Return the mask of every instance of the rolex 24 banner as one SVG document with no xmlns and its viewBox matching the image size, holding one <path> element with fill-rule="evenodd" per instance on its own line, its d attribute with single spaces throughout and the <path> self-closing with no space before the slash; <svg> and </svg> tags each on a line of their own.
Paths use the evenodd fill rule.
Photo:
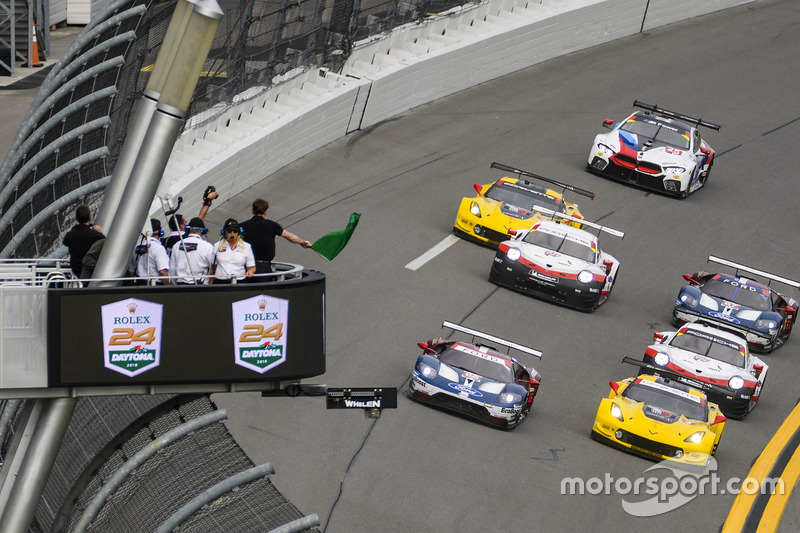
<svg viewBox="0 0 800 533">
<path fill-rule="evenodd" d="M 287 300 L 262 294 L 232 303 L 234 346 L 236 364 L 262 374 L 286 361 L 288 338 L 289 301 Z"/>
<path fill-rule="evenodd" d="M 163 304 L 132 298 L 101 306 L 105 368 L 132 377 L 153 369 L 159 366 L 160 360 Z"/>
</svg>

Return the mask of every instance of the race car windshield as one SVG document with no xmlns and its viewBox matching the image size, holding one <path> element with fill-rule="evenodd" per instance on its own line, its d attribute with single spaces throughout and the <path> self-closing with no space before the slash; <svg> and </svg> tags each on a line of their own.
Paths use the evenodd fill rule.
<svg viewBox="0 0 800 533">
<path fill-rule="evenodd" d="M 566 235 L 557 235 L 541 231 L 529 231 L 524 238 L 524 242 L 536 245 L 546 249 L 558 252 L 587 262 L 594 263 L 596 254 L 590 247 L 575 241 L 566 238 Z"/>
<path fill-rule="evenodd" d="M 690 149 L 690 138 L 687 132 L 681 130 L 677 131 L 674 129 L 655 122 L 639 120 L 627 122 L 620 126 L 621 130 L 629 132 L 648 139 L 652 139 L 660 142 L 666 145 L 686 150 Z"/>
<path fill-rule="evenodd" d="M 674 337 L 670 343 L 671 346 L 689 351 L 693 353 L 702 355 L 740 368 L 744 368 L 745 364 L 744 352 L 742 347 L 733 342 L 704 334 L 701 336 L 688 330 L 685 334 L 679 334 Z"/>
<path fill-rule="evenodd" d="M 690 419 L 704 421 L 707 419 L 707 415 L 705 406 L 699 402 L 656 388 L 637 383 L 633 383 L 623 391 L 622 396 L 636 402 L 640 402 L 650 406 L 682 415 Z"/>
<path fill-rule="evenodd" d="M 711 296 L 733 302 L 749 308 L 761 311 L 772 310 L 771 302 L 760 288 L 730 282 L 725 278 L 719 278 L 710 280 L 703 285 L 703 292 Z"/>
<path fill-rule="evenodd" d="M 546 194 L 507 183 L 494 183 L 485 194 L 485 197 L 492 200 L 531 210 L 535 204 L 559 212 L 565 212 L 566 208 L 561 200 Z"/>
<path fill-rule="evenodd" d="M 503 364 L 479 357 L 463 351 L 449 348 L 439 356 L 439 360 L 451 367 L 469 371 L 498 382 L 510 382 L 514 381 L 512 372 L 510 368 Z"/>
</svg>

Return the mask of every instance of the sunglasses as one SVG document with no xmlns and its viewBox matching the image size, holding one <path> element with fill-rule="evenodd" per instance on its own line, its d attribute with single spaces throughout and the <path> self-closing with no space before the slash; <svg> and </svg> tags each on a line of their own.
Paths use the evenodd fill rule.
<svg viewBox="0 0 800 533">
<path fill-rule="evenodd" d="M 239 228 L 237 227 L 228 227 L 230 228 L 226 228 L 225 232 L 228 233 L 239 233 Z"/>
</svg>

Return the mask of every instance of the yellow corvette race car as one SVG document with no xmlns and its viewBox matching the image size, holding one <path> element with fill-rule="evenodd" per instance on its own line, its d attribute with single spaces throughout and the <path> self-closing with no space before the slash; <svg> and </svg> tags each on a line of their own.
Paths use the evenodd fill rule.
<svg viewBox="0 0 800 533">
<path fill-rule="evenodd" d="M 591 434 L 593 439 L 647 458 L 657 460 L 669 460 L 689 466 L 703 467 L 707 464 L 709 456 L 714 455 L 725 427 L 726 419 L 717 405 L 707 400 L 705 393 L 697 389 L 662 376 L 644 374 L 617 382 L 610 382 L 611 391 L 608 397 L 601 400 Z M 626 357 L 623 361 L 635 364 L 642 363 Z"/>
<path fill-rule="evenodd" d="M 454 225 L 454 233 L 470 240 L 494 247 L 508 239 L 509 230 L 528 229 L 539 219 L 552 217 L 540 213 L 533 209 L 536 205 L 580 219 L 584 218 L 578 209 L 578 205 L 564 201 L 562 193 L 521 178 L 534 178 L 552 184 L 564 190 L 569 190 L 593 199 L 594 193 L 528 172 L 494 162 L 490 166 L 505 172 L 516 173 L 517 177 L 505 177 L 486 185 L 474 184 L 477 196 L 463 198 L 460 205 Z M 579 228 L 583 227 L 580 222 L 563 220 L 563 222 Z"/>
</svg>

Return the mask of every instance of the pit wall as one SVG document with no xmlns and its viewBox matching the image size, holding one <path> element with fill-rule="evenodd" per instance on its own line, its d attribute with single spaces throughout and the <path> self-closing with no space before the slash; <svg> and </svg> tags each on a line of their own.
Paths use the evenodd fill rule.
<svg viewBox="0 0 800 533">
<path fill-rule="evenodd" d="M 202 123 L 202 116 L 188 125 L 174 147 L 158 192 L 159 196 L 184 197 L 183 212 L 198 212 L 206 185 L 213 184 L 224 198 L 229 198 L 268 178 L 273 173 L 297 159 L 348 134 L 375 125 L 415 107 L 555 57 L 677 22 L 750 2 L 744 0 L 493 0 L 433 16 L 424 22 L 402 27 L 381 38 L 357 44 L 338 74 L 324 68 L 294 72 L 268 89 L 253 89 L 239 96 L 224 112 Z M 163 207 L 157 198 L 150 209 L 156 217 Z"/>
</svg>

